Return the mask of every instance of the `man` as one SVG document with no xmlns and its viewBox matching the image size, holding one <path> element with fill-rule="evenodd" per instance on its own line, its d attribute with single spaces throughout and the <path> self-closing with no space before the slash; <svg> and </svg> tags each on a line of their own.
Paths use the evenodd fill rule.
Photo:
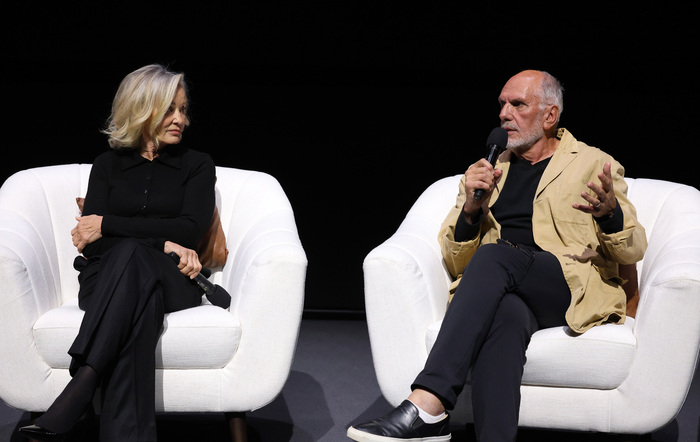
<svg viewBox="0 0 700 442">
<path fill-rule="evenodd" d="M 453 408 L 470 372 L 475 429 L 479 441 L 515 441 L 517 431 L 520 401 L 520 387 L 527 346 L 533 333 L 541 328 L 568 325 L 574 332 L 581 333 L 598 324 L 625 322 L 625 296 L 620 284 L 618 264 L 633 264 L 642 258 L 647 245 L 644 229 L 637 221 L 636 212 L 626 196 L 623 168 L 610 155 L 576 140 L 567 130 L 557 128 L 563 107 L 562 88 L 556 79 L 544 71 L 524 71 L 509 79 L 499 95 L 501 127 L 508 132 L 508 145 L 494 168 L 483 158 L 470 166 L 461 180 L 457 201 L 440 228 L 439 240 L 445 265 L 455 279 L 450 292 L 454 294 L 434 346 L 406 401 L 384 417 L 348 429 L 348 437 L 358 441 L 410 440 L 415 441 L 450 441 L 449 416 L 445 411 Z M 474 191 L 484 189 L 484 196 L 476 201 Z"/>
</svg>

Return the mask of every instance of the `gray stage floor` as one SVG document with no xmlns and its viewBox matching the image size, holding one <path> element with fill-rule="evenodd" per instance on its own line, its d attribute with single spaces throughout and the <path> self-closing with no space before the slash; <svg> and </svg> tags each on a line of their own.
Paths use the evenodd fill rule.
<svg viewBox="0 0 700 442">
<path fill-rule="evenodd" d="M 248 415 L 249 441 L 293 442 L 344 441 L 348 424 L 364 421 L 387 412 L 391 407 L 381 396 L 372 366 L 366 322 L 361 320 L 305 319 L 302 324 L 295 360 L 287 383 L 282 393 L 273 403 Z M 158 419 L 160 441 L 227 441 L 227 429 L 222 415 L 217 414 L 198 415 L 161 415 Z M 695 380 L 686 403 L 678 417 L 664 428 L 642 439 L 661 442 L 698 442 L 700 422 L 700 375 L 696 372 Z M 617 435 L 522 430 L 517 441 L 624 441 L 633 439 Z M 29 414 L 8 407 L 0 401 L 0 441 L 24 441 L 16 433 L 16 428 L 29 422 Z M 453 441 L 474 441 L 472 430 L 468 428 L 453 428 Z"/>
</svg>

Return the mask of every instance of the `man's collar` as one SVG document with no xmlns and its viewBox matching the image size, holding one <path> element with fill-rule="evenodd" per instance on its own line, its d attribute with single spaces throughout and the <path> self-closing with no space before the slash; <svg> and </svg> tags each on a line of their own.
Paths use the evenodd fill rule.
<svg viewBox="0 0 700 442">
<path fill-rule="evenodd" d="M 558 151 L 565 151 L 571 153 L 577 153 L 579 149 L 578 143 L 574 136 L 569 131 L 564 128 L 559 128 L 558 131 L 557 137 L 560 141 Z"/>
</svg>

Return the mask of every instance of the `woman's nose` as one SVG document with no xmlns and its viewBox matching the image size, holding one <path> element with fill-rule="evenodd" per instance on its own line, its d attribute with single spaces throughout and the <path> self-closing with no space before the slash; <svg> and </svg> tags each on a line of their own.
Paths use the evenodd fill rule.
<svg viewBox="0 0 700 442">
<path fill-rule="evenodd" d="M 183 113 L 181 111 L 177 110 L 173 113 L 173 123 L 176 124 L 180 124 L 185 121 L 185 117 Z"/>
</svg>

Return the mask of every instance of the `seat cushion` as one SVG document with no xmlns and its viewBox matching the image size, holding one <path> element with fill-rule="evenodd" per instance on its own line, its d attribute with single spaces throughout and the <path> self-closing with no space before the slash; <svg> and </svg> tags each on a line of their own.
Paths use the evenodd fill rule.
<svg viewBox="0 0 700 442">
<path fill-rule="evenodd" d="M 558 327 L 539 330 L 533 335 L 527 350 L 522 384 L 530 385 L 581 388 L 610 389 L 617 388 L 627 377 L 634 358 L 636 347 L 636 339 L 633 332 L 633 319 L 628 317 L 624 325 L 610 324 L 595 327 L 580 335 L 573 334 L 568 327 Z M 426 334 L 426 343 L 428 351 L 432 348 L 440 328 L 442 321 L 437 321 L 430 325 Z"/>
<path fill-rule="evenodd" d="M 156 347 L 156 368 L 169 369 L 205 369 L 222 368 L 232 359 L 239 345 L 241 334 L 241 322 L 226 310 L 207 304 L 196 307 L 171 313 L 165 315 L 163 332 Z M 67 369 L 71 359 L 67 352 L 78 332 L 84 313 L 77 305 L 77 299 L 72 299 L 65 302 L 61 307 L 48 311 L 38 319 L 33 328 L 33 332 L 38 352 L 50 368 Z"/>
</svg>

